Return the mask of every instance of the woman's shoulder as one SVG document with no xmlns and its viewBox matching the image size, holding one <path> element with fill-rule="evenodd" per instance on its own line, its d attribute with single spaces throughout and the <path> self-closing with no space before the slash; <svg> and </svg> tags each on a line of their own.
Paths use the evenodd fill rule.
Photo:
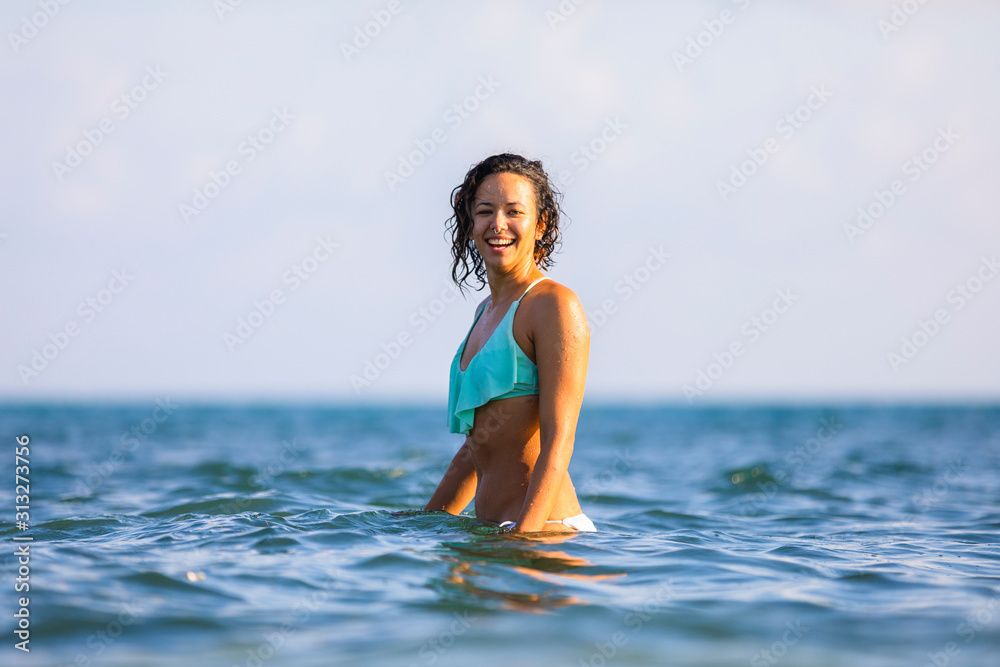
<svg viewBox="0 0 1000 667">
<path fill-rule="evenodd" d="M 558 305 L 563 307 L 580 303 L 578 296 L 571 288 L 547 276 L 546 279 L 539 281 L 529 294 L 533 294 L 537 300 L 543 302 L 549 306 L 553 306 Z"/>
<path fill-rule="evenodd" d="M 561 328 L 576 328 L 589 329 L 585 311 L 577 294 L 570 288 L 550 278 L 539 283 L 531 292 L 532 297 L 526 305 L 531 312 L 531 319 L 543 326 L 555 326 Z"/>
</svg>

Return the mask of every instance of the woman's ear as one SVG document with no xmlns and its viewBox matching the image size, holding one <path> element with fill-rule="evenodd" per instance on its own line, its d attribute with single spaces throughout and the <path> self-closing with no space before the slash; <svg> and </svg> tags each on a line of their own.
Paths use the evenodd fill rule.
<svg viewBox="0 0 1000 667">
<path fill-rule="evenodd" d="M 536 241 L 541 239 L 547 227 L 547 213 L 543 213 L 539 218 L 536 224 L 536 233 L 535 235 Z"/>
</svg>

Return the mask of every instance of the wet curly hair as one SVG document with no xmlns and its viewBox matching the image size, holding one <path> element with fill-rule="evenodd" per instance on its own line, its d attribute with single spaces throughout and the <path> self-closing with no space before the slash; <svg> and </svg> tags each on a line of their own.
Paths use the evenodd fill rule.
<svg viewBox="0 0 1000 667">
<path fill-rule="evenodd" d="M 519 155 L 505 153 L 488 157 L 469 170 L 462 184 L 455 188 L 451 195 L 453 214 L 447 221 L 447 227 L 452 237 L 452 279 L 463 292 L 468 284 L 467 280 L 474 274 L 480 283 L 476 290 L 480 290 L 486 283 L 486 271 L 483 259 L 476 248 L 473 238 L 473 225 L 472 206 L 475 195 L 483 181 L 491 175 L 502 173 L 517 174 L 527 179 L 533 186 L 538 223 L 543 229 L 542 237 L 535 242 L 534 259 L 538 268 L 545 269 L 552 265 L 552 256 L 560 242 L 559 224 L 561 212 L 560 203 L 561 195 L 552 185 L 540 161 L 530 161 Z"/>
</svg>

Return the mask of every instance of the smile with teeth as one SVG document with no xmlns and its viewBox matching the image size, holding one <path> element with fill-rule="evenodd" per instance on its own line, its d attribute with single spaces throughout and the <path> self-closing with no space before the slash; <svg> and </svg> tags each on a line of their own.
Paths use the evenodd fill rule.
<svg viewBox="0 0 1000 667">
<path fill-rule="evenodd" d="M 515 241 L 512 239 L 508 239 L 495 238 L 487 240 L 487 244 L 493 247 L 505 247 L 511 245 Z"/>
</svg>

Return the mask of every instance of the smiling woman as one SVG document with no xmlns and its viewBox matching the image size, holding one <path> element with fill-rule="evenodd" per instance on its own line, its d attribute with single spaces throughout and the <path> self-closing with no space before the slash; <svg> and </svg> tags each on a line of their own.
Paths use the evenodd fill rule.
<svg viewBox="0 0 1000 667">
<path fill-rule="evenodd" d="M 574 292 L 543 275 L 559 238 L 559 206 L 542 163 L 504 153 L 488 158 L 470 170 L 463 183 L 452 192 L 453 279 L 464 291 L 466 280 L 474 273 L 481 286 L 488 283 L 490 295 L 480 303 L 470 331 L 456 353 L 451 368 L 448 415 L 449 431 L 467 436 L 425 509 L 459 514 L 474 499 L 477 518 L 497 523 L 516 532 L 596 530 L 582 511 L 568 471 L 585 384 L 589 351 L 589 328 L 584 310 Z"/>
</svg>

